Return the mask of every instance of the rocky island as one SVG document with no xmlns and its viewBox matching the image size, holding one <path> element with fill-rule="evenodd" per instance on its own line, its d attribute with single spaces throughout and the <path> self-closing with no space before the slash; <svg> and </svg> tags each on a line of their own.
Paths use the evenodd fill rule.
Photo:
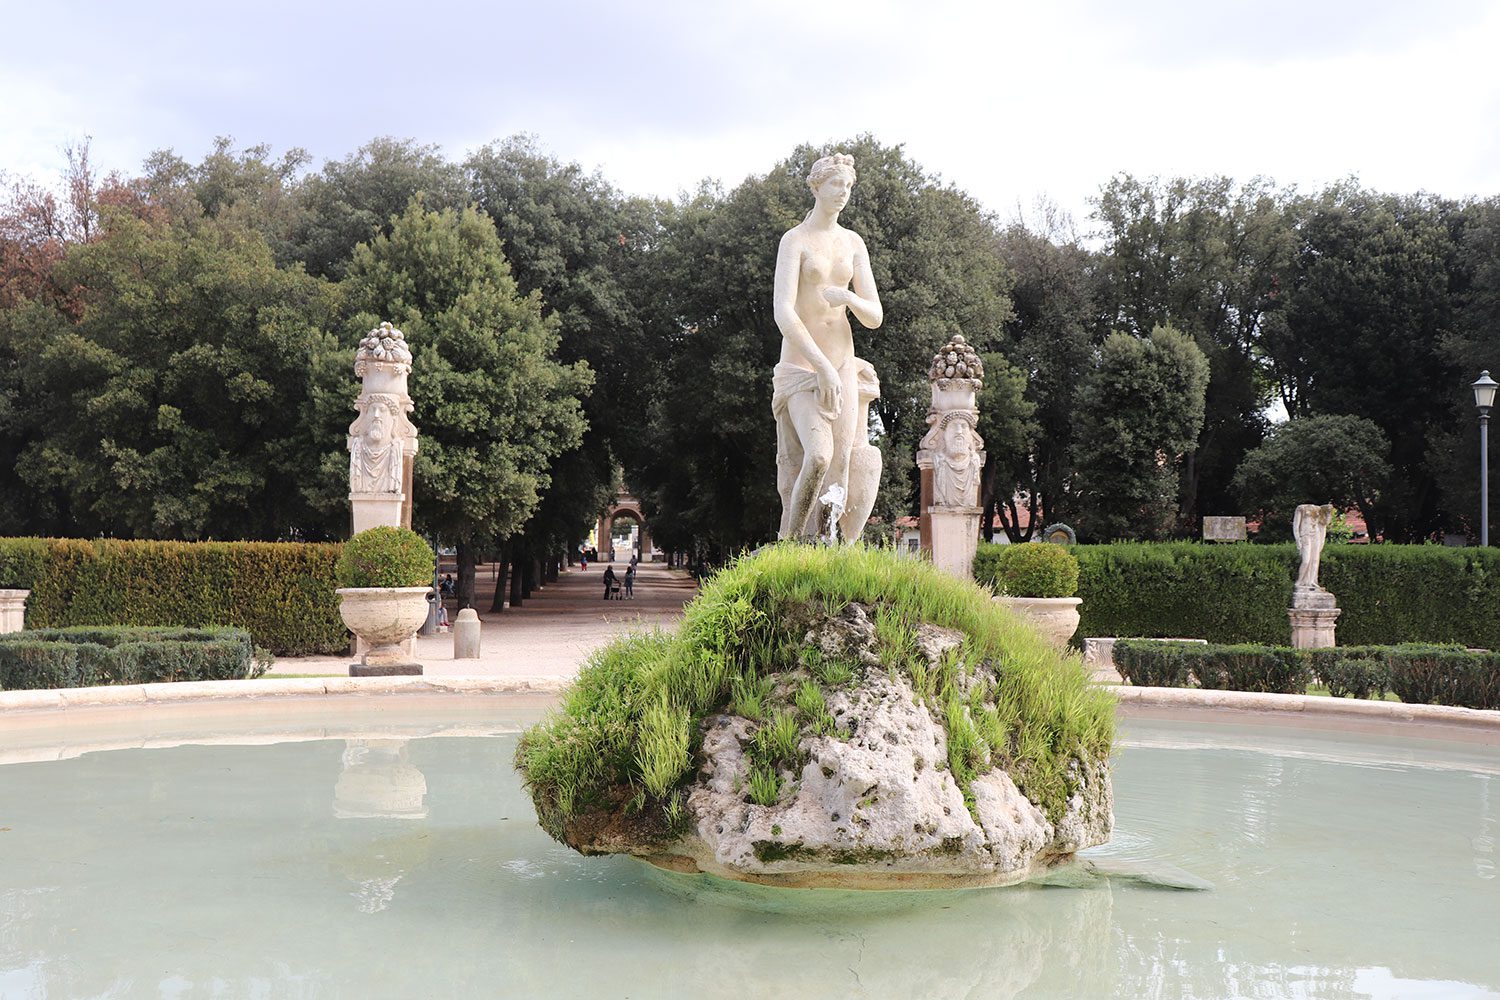
<svg viewBox="0 0 1500 1000">
<path fill-rule="evenodd" d="M 688 608 L 678 632 L 631 636 L 597 653 L 554 714 L 522 736 L 516 761 L 549 834 L 584 854 L 629 853 L 666 868 L 779 886 L 890 889 L 1014 884 L 1036 876 L 1109 837 L 1113 816 L 1108 761 L 1113 733 L 1113 699 L 1090 686 L 1078 658 L 1058 652 L 982 590 L 917 560 L 871 549 L 782 543 L 734 563 L 711 580 Z"/>
</svg>

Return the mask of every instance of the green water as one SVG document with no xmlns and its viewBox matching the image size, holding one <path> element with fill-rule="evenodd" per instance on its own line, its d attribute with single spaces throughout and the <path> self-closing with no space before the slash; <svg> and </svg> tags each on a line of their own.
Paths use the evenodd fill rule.
<svg viewBox="0 0 1500 1000">
<path fill-rule="evenodd" d="M 1112 844 L 1088 853 L 1103 867 L 1187 872 L 1214 885 L 1211 891 L 1174 891 L 1117 879 L 1084 889 L 1030 887 L 933 894 L 845 894 L 772 891 L 665 874 L 625 858 L 582 858 L 545 837 L 510 766 L 515 735 L 95 751 L 73 759 L 0 765 L 0 998 L 162 997 L 367 998 L 400 997 L 756 998 L 823 997 L 1500 997 L 1500 751 L 1496 747 L 1310 734 L 1273 728 L 1125 722 L 1115 774 L 1117 830 Z"/>
</svg>

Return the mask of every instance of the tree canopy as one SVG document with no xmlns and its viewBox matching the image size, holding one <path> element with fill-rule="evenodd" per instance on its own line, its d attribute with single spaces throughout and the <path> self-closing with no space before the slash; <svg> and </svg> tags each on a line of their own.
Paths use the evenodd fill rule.
<svg viewBox="0 0 1500 1000">
<path fill-rule="evenodd" d="M 1376 536 L 1401 541 L 1477 529 L 1477 427 L 1468 385 L 1482 368 L 1499 374 L 1500 198 L 1464 201 L 1367 190 L 1351 179 L 1305 194 L 1263 179 L 1110 177 L 1101 187 L 1085 236 L 1054 211 L 1003 225 L 965 193 L 875 136 L 799 148 L 730 189 L 709 182 L 672 202 L 627 196 L 599 173 L 554 159 L 534 137 L 489 142 L 460 160 L 412 139 L 380 138 L 315 168 L 306 152 L 217 140 L 198 161 L 159 150 L 133 174 L 103 170 L 77 145 L 56 183 L 7 176 L 0 192 L 0 466 L 0 531 L 192 538 L 336 538 L 348 530 L 345 434 L 357 388 L 349 363 L 357 336 L 383 318 L 404 326 L 418 354 L 412 385 L 422 439 L 416 517 L 434 535 L 530 561 L 580 540 L 621 477 L 642 498 L 658 544 L 718 559 L 772 537 L 778 518 L 769 381 L 781 344 L 770 306 L 777 241 L 808 210 L 807 168 L 823 152 L 852 153 L 859 177 L 840 222 L 865 238 L 886 316 L 876 332 L 854 327 L 856 353 L 874 363 L 883 387 L 868 430 L 885 457 L 876 515 L 885 526 L 918 511 L 914 453 L 928 407 L 926 361 L 956 331 L 986 357 L 984 519 L 1021 541 L 1038 525 L 1063 519 L 1096 538 L 1194 535 L 1201 514 L 1276 514 L 1299 490 L 1360 506 Z M 1275 429 L 1269 415 L 1278 403 L 1293 420 Z"/>
</svg>

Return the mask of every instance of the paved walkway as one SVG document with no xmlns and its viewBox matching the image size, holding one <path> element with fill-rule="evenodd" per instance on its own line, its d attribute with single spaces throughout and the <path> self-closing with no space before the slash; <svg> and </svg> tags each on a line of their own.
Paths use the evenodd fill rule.
<svg viewBox="0 0 1500 1000">
<path fill-rule="evenodd" d="M 619 634 L 658 626 L 671 627 L 680 617 L 683 605 L 696 594 L 696 583 L 688 573 L 655 564 L 638 565 L 633 601 L 603 601 L 602 566 L 591 564 L 587 570 L 568 568 L 555 581 L 538 590 L 519 607 L 489 614 L 494 584 L 489 566 L 480 568 L 476 576 L 482 632 L 480 659 L 454 660 L 452 633 L 417 637 L 417 657 L 426 675 L 444 677 L 573 677 L 591 653 Z M 346 675 L 353 657 L 279 657 L 270 675 Z M 614 564 L 617 577 L 623 579 L 625 564 Z"/>
</svg>

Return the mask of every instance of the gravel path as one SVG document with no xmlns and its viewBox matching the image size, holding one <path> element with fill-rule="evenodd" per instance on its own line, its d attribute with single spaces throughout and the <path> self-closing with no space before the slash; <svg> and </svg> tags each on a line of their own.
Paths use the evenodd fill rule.
<svg viewBox="0 0 1500 1000">
<path fill-rule="evenodd" d="M 559 579 L 538 590 L 518 608 L 508 608 L 500 613 L 488 613 L 494 586 L 489 567 L 481 567 L 477 575 L 478 601 L 482 626 L 480 659 L 454 660 L 451 632 L 417 638 L 417 657 L 429 677 L 573 677 L 591 653 L 617 635 L 630 631 L 675 625 L 685 604 L 696 592 L 696 583 L 688 573 L 655 564 L 638 565 L 632 601 L 603 601 L 603 566 L 591 564 L 586 571 L 572 566 L 559 575 Z M 270 675 L 346 675 L 353 657 L 279 657 Z M 614 565 L 617 577 L 623 579 L 624 563 Z"/>
</svg>

